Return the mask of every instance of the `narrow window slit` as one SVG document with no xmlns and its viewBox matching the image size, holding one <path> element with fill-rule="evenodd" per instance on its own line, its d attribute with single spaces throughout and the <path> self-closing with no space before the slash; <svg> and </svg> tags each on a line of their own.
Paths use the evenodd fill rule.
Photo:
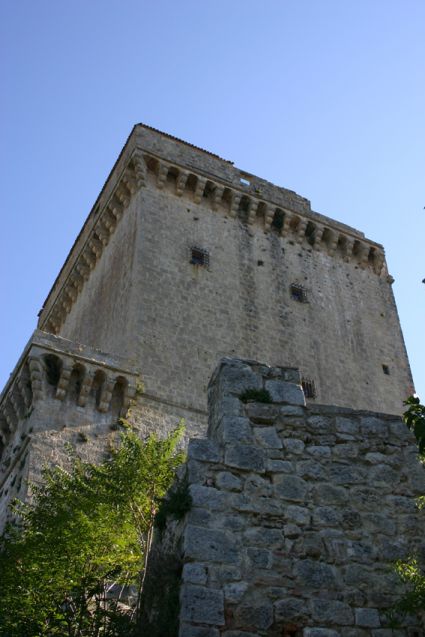
<svg viewBox="0 0 425 637">
<path fill-rule="evenodd" d="M 191 247 L 191 253 L 190 262 L 192 265 L 208 267 L 209 265 L 209 253 L 205 250 L 198 247 Z"/>
<path fill-rule="evenodd" d="M 306 303 L 307 301 L 307 290 L 302 286 L 298 284 L 291 284 L 290 289 L 290 294 L 292 299 L 298 302 L 302 303 Z"/>
<path fill-rule="evenodd" d="M 310 379 L 303 378 L 301 382 L 302 382 L 302 387 L 306 398 L 315 399 L 317 394 L 314 380 Z"/>
</svg>

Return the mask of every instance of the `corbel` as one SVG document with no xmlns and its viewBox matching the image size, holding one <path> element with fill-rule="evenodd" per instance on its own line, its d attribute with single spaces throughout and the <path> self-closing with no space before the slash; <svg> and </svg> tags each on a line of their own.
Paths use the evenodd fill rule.
<svg viewBox="0 0 425 637">
<path fill-rule="evenodd" d="M 80 391 L 78 399 L 78 406 L 85 407 L 89 393 L 91 389 L 94 377 L 94 371 L 87 370 L 85 374 L 82 382 Z"/>
<path fill-rule="evenodd" d="M 199 176 L 198 178 L 194 194 L 194 201 L 197 205 L 198 204 L 200 203 L 203 196 L 204 191 L 207 179 Z"/>
<path fill-rule="evenodd" d="M 162 162 L 160 164 L 158 173 L 157 178 L 157 188 L 159 189 L 163 189 L 168 173 L 169 167 L 168 165 Z"/>
<path fill-rule="evenodd" d="M 269 204 L 265 204 L 265 214 L 264 229 L 266 233 L 270 230 L 272 222 L 274 217 L 275 209 L 271 206 Z"/>
<path fill-rule="evenodd" d="M 62 360 L 62 365 L 59 379 L 56 391 L 55 398 L 62 401 L 65 398 L 69 383 L 72 371 L 72 361 L 66 358 Z"/>
<path fill-rule="evenodd" d="M 318 252 L 321 248 L 321 243 L 324 231 L 325 231 L 325 227 L 321 225 L 317 224 L 316 223 L 315 230 L 315 239 L 313 249 Z"/>
<path fill-rule="evenodd" d="M 308 222 L 306 219 L 301 219 L 296 230 L 296 238 L 297 242 L 301 244 L 304 241 L 305 237 L 305 233 Z"/>
<path fill-rule="evenodd" d="M 24 377 L 22 373 L 18 376 L 17 383 L 16 383 L 26 409 L 27 411 L 31 406 L 31 395 L 29 389 L 27 385 L 27 381 Z"/>
<path fill-rule="evenodd" d="M 234 218 L 236 217 L 238 213 L 239 205 L 241 199 L 241 195 L 238 193 L 234 191 L 232 191 L 232 200 L 230 210 L 230 217 Z"/>
<path fill-rule="evenodd" d="M 138 189 L 146 184 L 146 165 L 142 153 L 136 150 L 133 154 L 131 159 L 134 169 L 135 177 Z"/>
<path fill-rule="evenodd" d="M 180 170 L 176 182 L 176 195 L 180 197 L 183 193 L 185 188 L 188 176 L 188 172 Z"/>
<path fill-rule="evenodd" d="M 98 411 L 105 413 L 109 410 L 112 396 L 113 389 L 115 385 L 115 378 L 106 377 L 102 387 L 98 408 Z"/>
<path fill-rule="evenodd" d="M 213 210 L 217 210 L 221 203 L 224 190 L 224 186 L 223 186 L 216 184 L 214 190 L 212 194 L 212 208 Z"/>
<path fill-rule="evenodd" d="M 43 373 L 41 363 L 39 358 L 35 356 L 29 356 L 28 361 L 31 383 L 32 390 L 33 396 L 33 402 L 43 399 Z"/>
<path fill-rule="evenodd" d="M 248 214 L 248 218 L 247 221 L 249 225 L 251 225 L 255 222 L 256 215 L 260 202 L 256 200 L 250 199 Z"/>
<path fill-rule="evenodd" d="M 353 252 L 354 242 L 354 238 L 350 237 L 346 237 L 345 250 L 344 261 L 348 262 L 351 260 Z"/>
</svg>

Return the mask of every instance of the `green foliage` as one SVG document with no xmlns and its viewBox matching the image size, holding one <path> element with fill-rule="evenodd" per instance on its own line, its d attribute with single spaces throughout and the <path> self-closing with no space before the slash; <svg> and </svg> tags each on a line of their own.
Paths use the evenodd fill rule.
<svg viewBox="0 0 425 637">
<path fill-rule="evenodd" d="M 272 401 L 269 391 L 265 389 L 257 389 L 254 388 L 250 389 L 246 389 L 243 393 L 239 395 L 240 400 L 245 403 L 250 402 L 248 401 L 267 403 L 271 403 Z"/>
<path fill-rule="evenodd" d="M 416 438 L 421 457 L 425 455 L 425 406 L 421 404 L 419 398 L 411 396 L 403 403 L 409 407 L 403 415 L 403 420 L 407 426 L 414 434 Z"/>
<path fill-rule="evenodd" d="M 16 502 L 14 509 L 19 524 L 9 528 L 0 541 L 1 594 L 0 599 L 0 637 L 40 637 L 45 635 L 65 637 L 115 637 L 119 635 L 130 636 L 135 613 L 117 601 L 106 600 L 106 588 L 113 583 L 124 585 L 137 584 L 144 566 L 155 514 L 174 478 L 176 469 L 183 459 L 183 454 L 176 449 L 183 432 L 181 425 L 163 441 L 152 435 L 144 442 L 131 430 L 122 433 L 120 444 L 111 450 L 111 458 L 99 465 L 83 462 L 75 454 L 71 454 L 69 471 L 59 467 L 44 468 L 42 484 L 32 486 L 33 498 L 31 503 Z"/>
<path fill-rule="evenodd" d="M 395 605 L 392 614 L 393 617 L 402 616 L 415 613 L 421 611 L 425 611 L 425 571 L 423 559 L 419 559 L 415 556 L 411 556 L 407 561 L 398 561 L 396 564 L 396 570 L 402 582 L 406 585 L 407 591 Z M 421 404 L 419 398 L 411 396 L 403 403 L 408 407 L 403 416 L 403 420 L 406 425 L 415 435 L 418 446 L 419 454 L 423 463 L 425 459 L 425 406 Z M 422 509 L 425 505 L 425 494 L 417 498 L 417 503 L 418 509 Z M 393 622 L 395 627 L 398 624 Z"/>
</svg>

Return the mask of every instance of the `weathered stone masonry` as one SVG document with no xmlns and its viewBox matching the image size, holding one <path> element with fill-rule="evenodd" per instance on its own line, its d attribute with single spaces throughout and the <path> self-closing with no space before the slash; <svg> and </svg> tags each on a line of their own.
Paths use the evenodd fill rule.
<svg viewBox="0 0 425 637">
<path fill-rule="evenodd" d="M 66 460 L 66 442 L 75 445 L 83 458 L 95 461 L 102 457 L 115 433 L 117 419 L 125 414 L 136 392 L 137 376 L 131 361 L 76 344 L 56 336 L 35 331 L 0 397 L 0 529 L 4 525 L 7 515 L 7 507 L 14 496 L 25 500 L 29 481 L 39 480 L 41 467 L 46 463 L 63 464 Z"/>
<path fill-rule="evenodd" d="M 190 441 L 186 473 L 194 505 L 182 523 L 169 522 L 169 528 L 153 552 L 153 558 L 171 546 L 183 564 L 180 597 L 180 637 L 238 637 L 283 636 L 324 637 L 385 637 L 423 634 L 414 618 L 408 618 L 399 631 L 388 630 L 386 612 L 401 591 L 393 569 L 394 561 L 417 549 L 424 551 L 423 516 L 416 508 L 415 497 L 425 491 L 424 470 L 417 458 L 417 449 L 411 436 L 398 417 L 327 406 L 306 406 L 297 370 L 289 368 L 273 368 L 247 361 L 223 359 L 209 387 L 209 437 Z M 271 393 L 272 405 L 255 402 L 244 404 L 238 398 L 244 390 L 265 388 Z M 155 603 L 150 618 L 155 621 Z"/>
<path fill-rule="evenodd" d="M 143 377 L 149 421 L 160 428 L 165 417 L 173 425 L 176 410 L 185 417 L 191 434 L 202 434 L 201 412 L 206 413 L 206 386 L 218 359 L 228 356 L 266 360 L 272 365 L 296 365 L 305 378 L 315 381 L 316 401 L 400 414 L 403 400 L 413 387 L 382 246 L 366 238 L 362 232 L 313 211 L 307 198 L 246 173 L 219 157 L 142 125 L 135 126 L 40 313 L 39 328 L 70 340 L 135 360 Z M 210 257 L 207 267 L 191 262 L 191 248 L 204 249 Z M 291 293 L 292 283 L 306 290 L 305 302 L 298 302 Z"/>
</svg>

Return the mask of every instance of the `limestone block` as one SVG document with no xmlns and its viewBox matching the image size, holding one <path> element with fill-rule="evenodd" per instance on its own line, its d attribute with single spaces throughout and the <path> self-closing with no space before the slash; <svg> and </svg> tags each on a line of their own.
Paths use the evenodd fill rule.
<svg viewBox="0 0 425 637">
<path fill-rule="evenodd" d="M 331 479 L 335 484 L 348 485 L 354 484 L 366 481 L 366 472 L 362 467 L 358 466 L 352 466 L 344 464 L 340 464 L 334 463 L 330 468 L 330 475 Z"/>
<path fill-rule="evenodd" d="M 358 435 L 360 428 L 358 422 L 353 419 L 351 419 L 344 417 L 337 417 L 335 423 L 336 427 L 336 431 L 341 433 L 353 435 Z"/>
<path fill-rule="evenodd" d="M 280 405 L 279 408 L 279 415 L 284 417 L 289 416 L 301 416 L 301 418 L 304 414 L 304 410 L 303 407 L 290 404 L 286 405 Z"/>
<path fill-rule="evenodd" d="M 326 446 L 316 445 L 310 445 L 306 447 L 306 452 L 314 457 L 318 459 L 326 458 L 330 458 L 331 456 L 331 451 L 330 447 Z"/>
<path fill-rule="evenodd" d="M 296 505 L 290 505 L 285 508 L 285 515 L 286 519 L 302 526 L 310 524 L 311 518 L 311 514 L 309 509 L 305 507 L 301 507 Z"/>
<path fill-rule="evenodd" d="M 292 501 L 304 501 L 307 493 L 308 487 L 307 482 L 296 476 L 284 475 L 277 475 L 274 480 L 275 488 L 277 496 Z"/>
<path fill-rule="evenodd" d="M 239 395 L 249 389 L 261 389 L 263 385 L 263 381 L 261 375 L 255 372 L 250 365 L 241 360 L 229 358 L 224 358 L 219 362 L 219 367 L 216 373 L 219 375 L 219 388 L 222 396 L 229 393 Z M 214 376 L 211 381 L 211 385 L 214 381 Z"/>
<path fill-rule="evenodd" d="M 327 526 L 336 527 L 342 524 L 342 516 L 341 512 L 337 509 L 330 507 L 316 507 L 313 512 L 313 524 L 320 526 Z"/>
<path fill-rule="evenodd" d="M 266 467 L 267 471 L 275 473 L 293 473 L 295 469 L 292 462 L 275 459 L 266 459 Z"/>
<path fill-rule="evenodd" d="M 275 615 L 275 620 L 279 622 L 293 620 L 300 620 L 304 618 L 308 615 L 308 607 L 306 603 L 306 599 L 298 597 L 285 597 L 285 598 L 274 603 Z"/>
<path fill-rule="evenodd" d="M 261 527 L 254 527 L 248 528 L 244 535 L 244 539 L 248 545 L 253 545 L 273 547 L 281 547 L 284 540 L 281 529 L 268 528 L 260 526 Z"/>
<path fill-rule="evenodd" d="M 238 545 L 233 536 L 220 530 L 210 529 L 188 525 L 185 531 L 184 540 L 184 553 L 187 559 L 199 560 L 230 564 L 235 564 L 239 562 L 241 558 L 237 550 Z"/>
<path fill-rule="evenodd" d="M 305 445 L 303 441 L 298 439 L 292 438 L 287 438 L 283 440 L 285 450 L 289 453 L 298 455 L 302 453 L 304 450 Z"/>
<path fill-rule="evenodd" d="M 262 447 L 276 449 L 281 449 L 283 445 L 281 440 L 278 435 L 275 427 L 254 427 L 254 434 L 256 439 Z"/>
<path fill-rule="evenodd" d="M 370 628 L 378 628 L 381 624 L 378 610 L 373 608 L 355 608 L 355 621 L 356 625 L 363 627 Z"/>
<path fill-rule="evenodd" d="M 270 601 L 265 599 L 262 601 L 255 600 L 244 602 L 238 606 L 235 612 L 235 618 L 240 626 L 253 627 L 259 630 L 265 630 L 270 627 L 273 622 L 273 607 Z"/>
<path fill-rule="evenodd" d="M 207 567 L 203 564 L 194 562 L 192 563 L 186 563 L 183 568 L 182 577 L 182 581 L 188 583 L 201 585 L 205 585 L 207 581 Z"/>
<path fill-rule="evenodd" d="M 296 466 L 296 470 L 297 474 L 303 478 L 317 481 L 318 480 L 326 480 L 328 477 L 328 472 L 326 467 L 314 460 L 307 460 L 305 461 L 297 462 Z"/>
<path fill-rule="evenodd" d="M 243 581 L 238 582 L 232 582 L 228 584 L 225 584 L 223 588 L 224 592 L 224 598 L 226 602 L 234 604 L 239 603 L 242 599 L 248 588 L 249 584 Z"/>
<path fill-rule="evenodd" d="M 222 439 L 226 445 L 236 443 L 249 444 L 253 442 L 253 434 L 250 422 L 248 418 L 234 416 L 230 417 L 224 416 L 221 422 L 220 427 Z"/>
<path fill-rule="evenodd" d="M 219 472 L 216 476 L 216 486 L 221 489 L 225 490 L 238 492 L 242 490 L 242 480 L 230 472 L 225 472 Z"/>
<path fill-rule="evenodd" d="M 192 458 L 204 462 L 211 462 L 215 463 L 222 461 L 222 453 L 220 449 L 214 441 L 207 439 L 190 439 L 188 447 L 188 458 Z"/>
<path fill-rule="evenodd" d="M 363 435 L 378 436 L 384 438 L 388 437 L 389 431 L 388 424 L 384 421 L 374 417 L 361 417 L 361 431 Z"/>
<path fill-rule="evenodd" d="M 307 589 L 316 588 L 325 588 L 329 590 L 334 590 L 337 586 L 337 580 L 334 567 L 324 562 L 307 559 L 301 560 L 295 565 L 295 574 L 298 580 L 299 584 Z"/>
<path fill-rule="evenodd" d="M 225 463 L 231 467 L 239 468 L 239 469 L 247 471 L 255 471 L 263 474 L 265 470 L 265 461 L 264 452 L 256 446 L 240 444 L 235 444 L 233 445 L 227 445 L 225 451 Z"/>
<path fill-rule="evenodd" d="M 328 624 L 336 624 L 344 626 L 353 625 L 354 621 L 354 614 L 350 606 L 339 601 L 322 599 L 313 599 L 311 603 L 312 615 L 313 621 Z"/>
<path fill-rule="evenodd" d="M 224 626 L 224 596 L 222 591 L 193 585 L 185 585 L 182 590 L 180 617 L 182 621 L 190 622 L 189 621 L 220 626 Z"/>
<path fill-rule="evenodd" d="M 274 403 L 287 403 L 293 405 L 305 406 L 305 397 L 301 386 L 296 384 L 278 380 L 269 380 L 265 382 L 265 388 L 269 391 L 271 398 Z"/>
<path fill-rule="evenodd" d="M 198 484 L 194 484 L 189 487 L 190 494 L 192 499 L 192 507 L 201 507 L 213 512 L 224 511 L 229 508 L 230 503 L 227 496 L 227 493 L 212 487 L 203 486 Z"/>
</svg>

